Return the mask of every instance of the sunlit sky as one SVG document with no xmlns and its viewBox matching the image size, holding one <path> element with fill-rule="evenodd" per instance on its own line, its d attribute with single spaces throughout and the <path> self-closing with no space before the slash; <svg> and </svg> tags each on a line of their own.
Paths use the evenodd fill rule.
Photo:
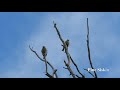
<svg viewBox="0 0 120 90">
<path fill-rule="evenodd" d="M 36 57 L 34 53 L 30 51 L 29 46 L 30 44 L 33 49 L 37 51 L 40 56 L 41 57 L 42 57 L 41 53 L 41 49 L 44 44 L 47 47 L 48 51 L 47 60 L 50 61 L 53 66 L 57 69 L 58 69 L 57 73 L 60 78 L 71 78 L 68 71 L 62 67 L 64 67 L 64 60 L 67 60 L 65 55 L 66 54 L 61 51 L 62 50 L 61 43 L 53 26 L 53 22 L 54 20 L 57 24 L 57 28 L 58 27 L 64 40 L 68 39 L 70 40 L 70 44 L 69 51 L 71 55 L 77 64 L 82 73 L 87 77 L 91 77 L 87 72 L 82 69 L 86 68 L 90 67 L 87 53 L 86 38 L 87 31 L 86 22 L 87 18 L 89 18 L 90 34 L 90 44 L 91 54 L 93 65 L 96 68 L 106 68 L 110 70 L 107 72 L 97 72 L 98 76 L 98 77 L 107 78 L 111 78 L 109 77 L 115 78 L 120 77 L 120 55 L 119 57 L 120 51 L 120 39 L 119 41 L 120 35 L 120 13 L 118 12 L 0 12 L 0 66 L 0 77 L 3 78 L 46 78 L 45 73 L 45 64 Z M 76 69 L 72 66 L 74 71 Z"/>
</svg>

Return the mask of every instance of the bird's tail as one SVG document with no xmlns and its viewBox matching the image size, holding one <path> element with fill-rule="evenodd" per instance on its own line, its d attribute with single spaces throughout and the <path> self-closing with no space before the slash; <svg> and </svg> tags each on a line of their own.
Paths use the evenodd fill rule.
<svg viewBox="0 0 120 90">
<path fill-rule="evenodd" d="M 64 50 L 64 46 L 62 50 L 63 52 Z"/>
<path fill-rule="evenodd" d="M 63 45 L 60 46 L 63 46 L 62 52 L 63 50 L 64 52 L 64 46 Z"/>
<path fill-rule="evenodd" d="M 43 56 L 43 59 L 45 59 L 45 56 Z"/>
</svg>

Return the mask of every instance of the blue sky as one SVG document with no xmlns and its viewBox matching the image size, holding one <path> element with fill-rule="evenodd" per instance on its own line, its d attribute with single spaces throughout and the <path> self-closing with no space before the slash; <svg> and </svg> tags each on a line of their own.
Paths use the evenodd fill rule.
<svg viewBox="0 0 120 90">
<path fill-rule="evenodd" d="M 54 67 L 58 69 L 58 76 L 61 77 L 70 77 L 68 71 L 63 68 L 64 65 L 63 60 L 67 58 L 66 57 L 62 51 L 61 42 L 58 37 L 57 34 L 54 29 L 53 24 L 53 20 L 56 22 L 59 29 L 64 39 L 70 39 L 70 45 L 69 49 L 70 53 L 79 67 L 82 72 L 88 77 L 90 76 L 82 69 L 90 67 L 89 64 L 87 55 L 86 38 L 87 29 L 86 28 L 86 18 L 89 18 L 90 34 L 90 42 L 91 54 L 93 62 L 94 67 L 97 68 L 107 68 L 111 71 L 107 72 L 96 72 L 98 73 L 98 77 L 109 78 L 111 77 L 114 78 L 120 77 L 120 60 L 120 55 L 119 57 L 120 49 L 120 40 L 119 42 L 120 34 L 120 24 L 119 26 L 120 20 L 120 13 L 118 12 L 0 12 L 0 66 L 0 77 L 3 78 L 36 78 L 47 77 L 43 74 L 45 74 L 45 67 L 43 62 L 39 61 L 37 57 L 29 50 L 28 46 L 30 45 L 34 47 L 34 48 L 39 54 L 42 58 L 41 51 L 41 49 L 44 44 L 46 46 L 48 50 L 48 54 L 47 59 L 52 63 Z"/>
</svg>

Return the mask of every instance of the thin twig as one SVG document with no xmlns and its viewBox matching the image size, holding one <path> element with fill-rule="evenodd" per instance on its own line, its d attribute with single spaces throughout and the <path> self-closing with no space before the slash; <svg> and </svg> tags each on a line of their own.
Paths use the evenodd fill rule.
<svg viewBox="0 0 120 90">
<path fill-rule="evenodd" d="M 52 76 L 54 77 L 54 75 L 57 71 L 57 70 L 56 68 L 53 72 Z"/>
<path fill-rule="evenodd" d="M 44 74 L 50 78 L 55 78 L 53 76 L 48 73 Z"/>
<path fill-rule="evenodd" d="M 83 77 L 79 77 L 77 74 L 76 77 L 80 78 L 84 78 Z"/>
<path fill-rule="evenodd" d="M 87 44 L 88 52 L 88 56 L 91 68 L 94 69 L 94 66 L 93 68 L 91 57 L 89 44 L 89 28 L 88 21 L 88 17 L 87 20 Z M 95 78 L 97 78 L 97 75 L 95 71 L 94 70 Z"/>
<path fill-rule="evenodd" d="M 40 57 L 35 50 L 32 50 L 34 49 L 30 47 L 30 44 L 29 46 L 30 50 L 34 53 L 35 53 L 35 54 L 38 58 L 40 60 L 44 62 L 46 61 Z M 55 70 L 51 63 L 48 61 L 47 60 L 48 65 L 52 68 L 53 72 Z M 58 78 L 58 76 L 56 72 L 55 73 L 56 78 Z M 47 72 L 46 74 L 48 75 Z"/>
<path fill-rule="evenodd" d="M 68 69 L 69 68 L 63 67 L 64 69 Z"/>
<path fill-rule="evenodd" d="M 91 72 L 86 69 L 83 70 L 87 71 L 91 76 L 92 74 L 92 77 L 95 77 Z"/>
<path fill-rule="evenodd" d="M 82 77 L 83 78 L 84 78 L 86 77 L 82 74 L 77 66 L 77 65 L 74 61 L 70 55 L 70 58 L 72 62 L 76 68 L 78 72 Z"/>
</svg>

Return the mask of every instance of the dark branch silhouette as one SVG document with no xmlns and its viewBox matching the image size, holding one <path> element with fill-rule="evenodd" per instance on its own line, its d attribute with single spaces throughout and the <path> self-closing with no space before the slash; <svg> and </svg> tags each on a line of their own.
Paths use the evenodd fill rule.
<svg viewBox="0 0 120 90">
<path fill-rule="evenodd" d="M 77 65 L 74 61 L 70 55 L 70 58 L 72 62 L 76 68 L 78 72 L 82 77 L 82 78 L 86 78 L 85 77 L 80 71 Z M 78 77 L 78 76 L 77 75 L 77 77 Z"/>
<path fill-rule="evenodd" d="M 94 69 L 93 65 L 92 64 L 91 56 L 89 44 L 89 29 L 88 18 L 87 19 L 87 44 L 88 52 L 88 56 L 91 68 Z M 97 75 L 95 71 L 94 70 L 95 78 L 97 78 Z"/>
<path fill-rule="evenodd" d="M 86 69 L 83 70 L 87 71 L 91 76 L 92 74 L 92 77 L 95 77 L 91 72 Z"/>
</svg>

